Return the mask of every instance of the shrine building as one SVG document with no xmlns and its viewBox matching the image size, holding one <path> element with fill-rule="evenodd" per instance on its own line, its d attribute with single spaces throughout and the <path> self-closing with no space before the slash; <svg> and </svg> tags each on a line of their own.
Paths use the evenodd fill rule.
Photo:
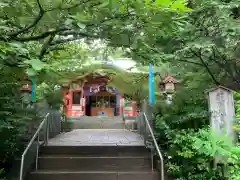
<svg viewBox="0 0 240 180">
<path fill-rule="evenodd" d="M 64 101 L 64 110 L 65 115 L 69 118 L 77 118 L 81 116 L 122 116 L 122 105 L 124 101 L 124 97 L 122 97 L 120 93 L 116 88 L 107 86 L 110 80 L 111 82 L 111 76 L 103 75 L 99 73 L 92 73 L 82 78 L 80 78 L 67 84 L 62 84 L 62 89 Z"/>
</svg>

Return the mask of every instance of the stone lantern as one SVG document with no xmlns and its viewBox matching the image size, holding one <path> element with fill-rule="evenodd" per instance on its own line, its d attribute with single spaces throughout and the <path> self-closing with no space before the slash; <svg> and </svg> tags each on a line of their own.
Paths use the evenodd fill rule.
<svg viewBox="0 0 240 180">
<path fill-rule="evenodd" d="M 169 75 L 168 76 L 161 80 L 160 85 L 159 83 L 161 93 L 165 96 L 167 104 L 171 104 L 172 100 L 172 96 L 174 93 L 176 89 L 176 85 L 180 82 L 176 80 L 173 76 Z"/>
</svg>

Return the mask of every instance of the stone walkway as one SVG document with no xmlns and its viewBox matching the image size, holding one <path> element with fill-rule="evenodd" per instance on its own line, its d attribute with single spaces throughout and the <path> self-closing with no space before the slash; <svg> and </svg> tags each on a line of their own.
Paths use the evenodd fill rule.
<svg viewBox="0 0 240 180">
<path fill-rule="evenodd" d="M 144 142 L 141 136 L 136 133 L 129 131 L 125 129 L 76 129 L 69 132 L 60 134 L 54 138 L 50 139 L 48 145 L 51 146 L 60 146 L 58 145 L 65 146 L 117 146 L 144 146 Z"/>
</svg>

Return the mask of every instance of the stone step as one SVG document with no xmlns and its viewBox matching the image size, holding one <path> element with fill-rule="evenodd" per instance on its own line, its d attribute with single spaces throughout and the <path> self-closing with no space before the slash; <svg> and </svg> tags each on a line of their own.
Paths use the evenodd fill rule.
<svg viewBox="0 0 240 180">
<path fill-rule="evenodd" d="M 110 116 L 110 119 L 103 117 L 94 118 L 90 117 L 83 117 L 82 119 L 78 120 L 68 120 L 70 129 L 124 129 L 124 121 L 121 119 L 112 119 Z"/>
<path fill-rule="evenodd" d="M 146 147 L 142 146 L 43 146 L 40 150 L 40 154 L 48 156 L 51 155 L 72 156 L 76 155 L 85 156 L 137 156 L 148 155 L 149 151 Z"/>
<path fill-rule="evenodd" d="M 70 118 L 67 120 L 73 120 L 82 121 L 86 120 L 87 121 L 96 120 L 100 121 L 98 120 L 109 121 L 107 120 L 112 121 L 123 121 L 123 117 L 121 116 L 80 116 L 82 117 L 74 118 Z"/>
<path fill-rule="evenodd" d="M 146 171 L 145 172 L 141 171 L 121 172 L 97 171 L 39 171 L 35 172 L 31 172 L 27 180 L 158 180 L 159 178 L 159 174 L 158 172 Z"/>
<path fill-rule="evenodd" d="M 48 156 L 42 156 L 44 157 L 39 157 L 39 167 L 38 165 L 39 170 L 46 170 L 50 171 L 55 170 L 62 171 L 60 170 L 82 171 L 147 171 L 152 168 L 151 167 L 151 161 L 149 157 L 142 157 L 144 156 L 138 157 L 74 157 L 70 156 L 70 157 Z"/>
</svg>

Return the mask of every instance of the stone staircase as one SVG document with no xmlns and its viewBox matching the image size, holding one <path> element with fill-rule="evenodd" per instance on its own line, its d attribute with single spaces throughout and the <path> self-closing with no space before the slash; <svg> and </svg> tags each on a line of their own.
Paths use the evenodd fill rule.
<svg viewBox="0 0 240 180">
<path fill-rule="evenodd" d="M 38 164 L 38 171 L 33 171 L 28 175 L 27 180 L 159 180 L 159 173 L 156 171 L 152 171 L 151 167 L 151 163 L 150 154 L 147 148 L 143 146 L 114 146 L 111 145 L 107 146 L 43 146 L 40 150 L 40 154 Z"/>
<path fill-rule="evenodd" d="M 83 116 L 78 119 L 72 119 L 67 121 L 71 123 L 70 129 L 71 128 L 72 129 L 124 129 L 124 122 L 122 118 L 123 117 L 117 116 L 112 117 L 102 116 Z"/>
</svg>

